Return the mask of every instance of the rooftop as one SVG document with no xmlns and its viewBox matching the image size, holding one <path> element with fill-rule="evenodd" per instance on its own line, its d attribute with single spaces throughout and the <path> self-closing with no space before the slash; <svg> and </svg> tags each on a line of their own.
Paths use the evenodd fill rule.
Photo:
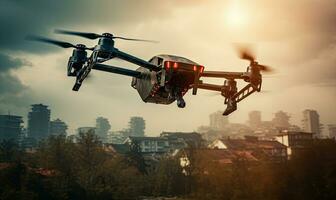
<svg viewBox="0 0 336 200">
<path fill-rule="evenodd" d="M 305 132 L 295 131 L 290 131 L 286 130 L 284 131 L 280 132 L 282 133 L 277 134 L 277 136 L 292 135 L 300 135 L 304 134 L 308 135 L 312 135 L 314 133 L 309 132 Z"/>
<path fill-rule="evenodd" d="M 243 160 L 251 162 L 255 161 L 259 161 L 258 160 L 252 153 L 252 151 L 244 150 L 239 150 L 241 151 L 236 150 L 220 149 L 199 149 L 195 151 L 196 155 L 202 157 L 209 159 L 212 161 L 217 162 L 220 164 L 232 164 L 234 161 L 239 160 Z"/>
<path fill-rule="evenodd" d="M 106 147 L 112 151 L 116 153 L 123 154 L 124 154 L 128 153 L 130 149 L 128 144 L 106 144 Z"/>
<path fill-rule="evenodd" d="M 154 137 L 138 136 L 129 136 L 128 138 L 134 141 L 142 141 L 147 140 L 158 141 L 156 140 L 166 141 L 167 139 L 168 138 L 158 137 Z"/>
<path fill-rule="evenodd" d="M 187 138 L 191 138 L 196 139 L 201 138 L 201 135 L 199 133 L 195 132 L 163 132 L 159 135 L 162 137 L 177 137 L 186 139 Z"/>
<path fill-rule="evenodd" d="M 282 148 L 286 148 L 286 146 L 282 144 L 277 141 L 267 140 L 261 140 L 237 139 L 221 139 L 222 142 L 230 149 L 265 149 Z"/>
</svg>

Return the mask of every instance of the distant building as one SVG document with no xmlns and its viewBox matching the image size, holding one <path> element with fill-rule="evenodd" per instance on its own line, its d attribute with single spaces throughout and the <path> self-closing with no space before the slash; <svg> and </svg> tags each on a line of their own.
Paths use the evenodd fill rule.
<svg viewBox="0 0 336 200">
<path fill-rule="evenodd" d="M 59 119 L 55 119 L 57 120 L 54 120 L 50 122 L 49 133 L 51 135 L 65 135 L 68 133 L 66 132 L 68 128 L 67 124 Z"/>
<path fill-rule="evenodd" d="M 95 132 L 96 128 L 94 127 L 80 127 L 78 128 L 77 129 L 77 134 L 82 133 L 87 133 L 91 131 Z"/>
<path fill-rule="evenodd" d="M 290 159 L 294 154 L 295 154 L 301 151 L 304 151 L 312 142 L 313 137 L 313 133 L 303 132 L 298 132 L 286 131 L 282 131 L 284 132 L 278 134 L 275 139 L 279 142 L 287 147 L 287 154 Z"/>
<path fill-rule="evenodd" d="M 197 132 L 200 133 L 204 133 L 208 132 L 212 130 L 210 126 L 202 126 L 204 125 L 200 126 L 197 128 Z"/>
<path fill-rule="evenodd" d="M 310 110 L 306 109 L 308 110 L 303 111 L 303 121 L 302 119 L 303 127 L 303 131 L 306 132 L 314 133 L 314 137 L 321 137 L 321 126 L 318 112 L 314 110 Z"/>
<path fill-rule="evenodd" d="M 274 117 L 272 121 L 273 125 L 277 128 L 283 130 L 288 130 L 290 127 L 291 126 L 289 122 L 290 118 L 290 117 L 287 113 L 282 111 L 277 111 L 279 112 L 276 112 Z"/>
<path fill-rule="evenodd" d="M 224 130 L 225 128 L 229 123 L 229 118 L 227 116 L 223 116 L 222 112 L 220 111 L 216 111 L 218 112 L 215 112 L 209 115 L 210 121 L 210 128 L 214 130 Z"/>
<path fill-rule="evenodd" d="M 249 111 L 248 118 L 248 122 L 249 126 L 253 129 L 256 129 L 260 127 L 262 122 L 261 116 L 261 112 L 259 111 L 251 111 L 250 113 Z"/>
<path fill-rule="evenodd" d="M 227 132 L 226 136 L 231 137 L 243 137 L 245 135 L 249 135 L 252 131 L 250 127 L 245 124 L 237 123 L 230 123 L 226 131 Z"/>
<path fill-rule="evenodd" d="M 130 129 L 124 128 L 124 129 L 117 131 L 116 132 L 116 133 L 121 135 L 126 138 L 130 136 L 131 136 Z"/>
<path fill-rule="evenodd" d="M 169 143 L 167 138 L 161 137 L 135 137 L 131 136 L 127 138 L 124 143 L 130 145 L 134 143 L 137 143 L 139 146 L 142 153 L 166 153 L 169 149 Z"/>
<path fill-rule="evenodd" d="M 107 142 L 108 134 L 109 129 L 110 131 L 111 126 L 107 118 L 99 117 L 96 120 L 96 128 L 95 132 L 98 137 L 103 141 L 101 142 Z"/>
<path fill-rule="evenodd" d="M 35 150 L 38 144 L 38 143 L 37 139 L 30 137 L 23 137 L 21 143 L 20 141 L 20 146 L 21 148 L 26 150 L 33 151 Z"/>
<path fill-rule="evenodd" d="M 50 111 L 46 105 L 40 104 L 33 104 L 31 110 L 28 114 L 28 136 L 34 138 L 38 140 L 45 138 L 49 136 L 49 131 L 50 115 Z"/>
<path fill-rule="evenodd" d="M 245 136 L 245 139 L 220 139 L 216 140 L 208 146 L 210 147 L 208 148 L 215 149 L 223 149 L 239 151 L 245 151 L 249 152 L 253 155 L 259 159 L 262 159 L 268 161 L 282 161 L 287 160 L 287 150 L 286 152 L 287 147 L 279 142 L 278 141 L 266 140 L 259 140 L 258 137 L 252 136 Z"/>
<path fill-rule="evenodd" d="M 130 136 L 142 137 L 145 136 L 145 120 L 141 117 L 131 117 L 129 123 L 129 132 Z"/>
<path fill-rule="evenodd" d="M 19 140 L 20 136 L 22 132 L 22 125 L 23 121 L 21 116 L 7 115 L 0 115 L 0 140 L 9 140 L 11 139 L 15 140 Z"/>
<path fill-rule="evenodd" d="M 251 134 L 252 132 L 251 128 L 245 124 L 235 123 L 229 123 L 227 127 L 223 130 L 211 130 L 202 133 L 202 139 L 203 137 L 206 141 L 211 142 L 217 139 L 229 137 L 234 138 L 239 138 L 245 136 L 243 135 Z"/>
<path fill-rule="evenodd" d="M 162 132 L 160 135 L 160 137 L 167 138 L 169 143 L 169 147 L 172 151 L 185 148 L 191 147 L 198 148 L 202 147 L 203 143 L 203 140 L 201 134 L 194 132 Z"/>
<path fill-rule="evenodd" d="M 107 143 L 116 144 L 123 144 L 126 139 L 129 136 L 124 136 L 123 131 L 117 131 L 113 132 L 109 132 L 107 136 Z"/>
<path fill-rule="evenodd" d="M 328 127 L 328 135 L 331 139 L 332 138 L 336 139 L 336 125 L 332 124 L 329 124 Z"/>
</svg>

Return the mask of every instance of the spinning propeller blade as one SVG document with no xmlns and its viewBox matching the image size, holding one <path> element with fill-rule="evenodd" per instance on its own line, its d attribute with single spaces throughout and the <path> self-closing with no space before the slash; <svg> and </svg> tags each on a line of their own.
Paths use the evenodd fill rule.
<svg viewBox="0 0 336 200">
<path fill-rule="evenodd" d="M 89 48 L 84 45 L 80 44 L 78 45 L 74 45 L 70 43 L 56 40 L 34 35 L 28 35 L 26 38 L 26 40 L 42 42 L 56 45 L 57 46 L 64 48 L 74 48 L 79 49 L 92 50 L 95 48 Z"/>
<path fill-rule="evenodd" d="M 249 60 L 253 66 L 258 67 L 259 70 L 263 72 L 270 72 L 274 71 L 271 67 L 264 65 L 258 64 L 255 60 L 255 56 L 253 52 L 248 48 L 244 47 L 239 47 L 237 48 L 239 53 L 240 58 L 245 60 Z"/>
<path fill-rule="evenodd" d="M 59 41 L 43 37 L 39 36 L 30 35 L 26 37 L 27 40 L 34 41 L 42 42 L 56 45 L 63 48 L 69 48 L 71 47 L 76 48 L 76 46 L 72 44 L 67 42 Z"/>
<path fill-rule="evenodd" d="M 74 35 L 82 37 L 89 39 L 96 39 L 100 37 L 101 37 L 103 36 L 98 34 L 92 33 L 80 32 L 72 31 L 57 29 L 56 28 L 55 33 L 62 34 L 70 35 Z"/>
<path fill-rule="evenodd" d="M 113 37 L 113 39 L 119 39 L 133 41 L 150 42 L 153 43 L 158 43 L 158 41 L 151 40 L 137 39 L 129 38 L 121 37 L 115 36 L 117 37 Z"/>
<path fill-rule="evenodd" d="M 89 39 L 96 39 L 102 37 L 109 37 L 113 39 L 119 39 L 131 41 L 136 41 L 147 42 L 158 43 L 158 41 L 150 40 L 138 39 L 122 37 L 117 36 L 113 36 L 113 34 L 106 33 L 102 34 L 91 33 L 81 32 L 72 31 L 66 30 L 56 29 L 55 32 L 56 33 L 70 35 L 74 35 L 82 37 Z"/>
<path fill-rule="evenodd" d="M 252 62 L 254 62 L 255 58 L 255 57 L 250 50 L 246 49 L 240 49 L 239 52 L 240 50 L 239 54 L 240 52 L 240 58 L 243 59 L 248 60 Z"/>
<path fill-rule="evenodd" d="M 273 68 L 272 68 L 268 66 L 258 64 L 259 69 L 264 72 L 274 72 Z"/>
</svg>

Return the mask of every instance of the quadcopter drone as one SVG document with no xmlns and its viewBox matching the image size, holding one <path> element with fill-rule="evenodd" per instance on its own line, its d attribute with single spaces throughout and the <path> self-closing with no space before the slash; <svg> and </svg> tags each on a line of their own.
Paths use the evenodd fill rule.
<svg viewBox="0 0 336 200">
<path fill-rule="evenodd" d="M 246 50 L 241 51 L 241 58 L 250 61 L 250 64 L 245 72 L 204 71 L 204 66 L 183 57 L 172 55 L 159 55 L 155 56 L 148 61 L 144 60 L 121 51 L 115 47 L 115 39 L 150 42 L 157 42 L 150 40 L 135 39 L 115 36 L 109 33 L 100 34 L 70 31 L 66 30 L 56 30 L 55 33 L 79 36 L 92 40 L 99 39 L 98 43 L 95 47 L 89 48 L 82 44 L 74 45 L 70 43 L 37 36 L 28 36 L 27 39 L 37 41 L 49 43 L 65 48 L 74 48 L 72 55 L 69 59 L 67 67 L 67 76 L 76 77 L 76 81 L 72 89 L 74 91 L 78 91 L 84 81 L 92 70 L 98 70 L 132 77 L 131 86 L 136 89 L 144 102 L 160 104 L 170 104 L 176 100 L 178 108 L 184 108 L 186 104 L 183 97 L 189 89 L 192 89 L 192 94 L 196 95 L 198 89 L 217 91 L 225 98 L 224 103 L 228 106 L 222 115 L 228 115 L 237 109 L 237 103 L 253 93 L 261 91 L 262 78 L 261 71 L 269 72 L 271 68 L 258 64 L 252 54 Z M 114 58 L 118 58 L 129 62 L 139 66 L 138 70 L 132 70 L 104 64 L 101 63 Z M 224 84 L 220 85 L 205 83 L 200 79 L 204 77 L 221 78 L 225 79 Z M 236 79 L 241 79 L 248 84 L 238 91 Z M 93 51 L 89 57 L 86 51 Z"/>
</svg>

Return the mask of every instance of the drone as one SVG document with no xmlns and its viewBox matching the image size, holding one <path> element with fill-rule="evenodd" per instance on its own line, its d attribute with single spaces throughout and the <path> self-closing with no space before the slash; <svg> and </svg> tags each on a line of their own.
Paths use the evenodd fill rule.
<svg viewBox="0 0 336 200">
<path fill-rule="evenodd" d="M 270 67 L 258 63 L 252 53 L 246 49 L 240 51 L 240 58 L 250 61 L 246 72 L 206 71 L 204 66 L 183 57 L 165 54 L 152 57 L 149 61 L 147 61 L 122 51 L 115 47 L 115 40 L 118 39 L 131 41 L 152 42 L 158 42 L 151 40 L 136 39 L 116 36 L 110 33 L 106 33 L 100 34 L 56 29 L 54 33 L 78 36 L 93 40 L 99 39 L 97 45 L 89 48 L 82 44 L 75 45 L 70 43 L 33 35 L 27 37 L 28 40 L 43 42 L 55 45 L 64 48 L 73 48 L 72 54 L 69 58 L 67 68 L 67 76 L 77 78 L 72 90 L 78 92 L 83 82 L 88 76 L 92 70 L 96 70 L 128 76 L 132 77 L 131 86 L 138 91 L 141 98 L 144 102 L 169 105 L 176 100 L 178 108 L 183 108 L 187 105 L 183 97 L 191 88 L 193 96 L 197 94 L 198 89 L 220 92 L 220 95 L 224 97 L 224 102 L 226 109 L 222 115 L 228 115 L 236 110 L 238 103 L 253 93 L 261 91 L 262 80 L 262 76 L 261 72 L 267 72 L 272 71 Z M 139 68 L 135 70 L 103 64 L 106 61 L 112 59 L 120 59 L 137 65 Z M 223 85 L 204 83 L 201 79 L 207 77 L 225 79 Z M 248 84 L 239 90 L 237 87 L 237 78 L 244 81 Z M 92 51 L 89 57 L 87 51 Z"/>
</svg>

